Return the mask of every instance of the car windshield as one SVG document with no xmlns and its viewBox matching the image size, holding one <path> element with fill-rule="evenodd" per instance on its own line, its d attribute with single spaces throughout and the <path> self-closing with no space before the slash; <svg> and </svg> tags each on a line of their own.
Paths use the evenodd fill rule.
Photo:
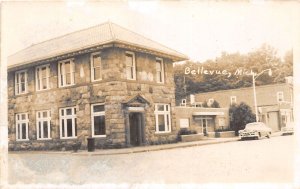
<svg viewBox="0 0 300 189">
<path fill-rule="evenodd" d="M 251 123 L 246 125 L 246 129 L 250 129 L 259 127 L 263 126 L 259 123 Z"/>
</svg>

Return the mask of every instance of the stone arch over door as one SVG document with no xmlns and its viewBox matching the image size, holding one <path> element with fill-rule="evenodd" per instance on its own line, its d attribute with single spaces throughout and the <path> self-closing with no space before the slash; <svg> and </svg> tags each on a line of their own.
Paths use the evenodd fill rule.
<svg viewBox="0 0 300 189">
<path fill-rule="evenodd" d="M 138 146 L 145 145 L 145 138 L 146 118 L 147 114 L 146 113 L 146 108 L 150 105 L 149 101 L 145 99 L 142 95 L 138 94 L 139 95 L 129 97 L 124 103 L 123 101 L 123 107 L 125 116 L 125 135 L 126 139 L 125 139 L 127 147 L 128 146 Z"/>
</svg>

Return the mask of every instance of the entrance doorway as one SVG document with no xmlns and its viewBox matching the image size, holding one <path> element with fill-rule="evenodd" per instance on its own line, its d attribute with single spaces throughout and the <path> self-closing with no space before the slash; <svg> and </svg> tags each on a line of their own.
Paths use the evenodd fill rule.
<svg viewBox="0 0 300 189">
<path fill-rule="evenodd" d="M 214 126 L 215 126 L 214 122 L 214 118 L 211 116 L 198 116 L 194 118 L 196 119 L 195 120 L 198 125 L 202 128 L 202 134 L 203 132 L 204 136 L 207 136 L 208 134 L 208 132 L 213 132 L 214 130 Z"/>
<path fill-rule="evenodd" d="M 143 144 L 144 136 L 144 131 L 143 114 L 139 112 L 131 112 L 133 113 L 129 113 L 129 120 L 130 138 L 130 145 L 133 146 L 139 146 Z"/>
</svg>

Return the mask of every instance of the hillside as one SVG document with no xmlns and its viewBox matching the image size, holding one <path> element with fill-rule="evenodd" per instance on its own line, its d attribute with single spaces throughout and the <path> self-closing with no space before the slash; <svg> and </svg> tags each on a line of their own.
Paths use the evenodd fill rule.
<svg viewBox="0 0 300 189">
<path fill-rule="evenodd" d="M 292 50 L 286 52 L 285 56 L 282 61 L 277 54 L 275 49 L 268 45 L 264 44 L 260 48 L 246 54 L 234 53 L 230 54 L 225 52 L 214 60 L 208 60 L 204 62 L 197 62 L 187 61 L 185 64 L 175 65 L 174 70 L 174 79 L 176 86 L 175 94 L 177 103 L 191 94 L 221 90 L 252 86 L 252 72 L 259 73 L 266 69 L 272 69 L 272 74 L 270 77 L 266 71 L 256 79 L 256 86 L 277 83 L 282 83 L 285 81 L 285 77 L 293 75 L 293 55 Z"/>
</svg>

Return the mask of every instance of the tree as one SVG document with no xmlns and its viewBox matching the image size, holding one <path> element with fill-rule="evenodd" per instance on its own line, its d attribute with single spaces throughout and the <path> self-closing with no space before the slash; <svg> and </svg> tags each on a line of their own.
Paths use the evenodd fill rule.
<svg viewBox="0 0 300 189">
<path fill-rule="evenodd" d="M 219 103 L 215 100 L 214 99 L 212 104 L 209 104 L 207 100 L 206 100 L 204 101 L 202 106 L 206 108 L 220 108 L 220 107 Z"/>
<path fill-rule="evenodd" d="M 248 123 L 255 122 L 256 118 L 251 109 L 246 103 L 242 102 L 239 105 L 235 104 L 231 105 L 230 110 L 229 108 L 230 122 L 230 128 L 235 131 L 236 134 L 238 134 L 238 131 L 244 129 L 246 124 Z"/>
<path fill-rule="evenodd" d="M 186 61 L 184 64 L 176 64 L 174 68 L 174 77 L 176 88 L 176 100 L 179 102 L 182 98 L 186 98 L 191 94 L 196 94 L 200 92 L 206 92 L 247 87 L 252 86 L 252 76 L 245 74 L 240 75 L 234 74 L 237 69 L 242 70 L 252 70 L 257 73 L 259 73 L 266 69 L 272 69 L 272 77 L 267 74 L 263 74 L 256 79 L 256 86 L 285 82 L 285 77 L 293 75 L 293 53 L 292 49 L 287 52 L 282 62 L 281 58 L 277 54 L 277 50 L 269 45 L 264 44 L 259 48 L 254 50 L 246 54 L 222 52 L 221 56 L 216 58 L 215 60 L 207 60 L 203 62 Z M 226 70 L 231 73 L 231 76 L 227 75 L 209 74 L 185 74 L 185 68 L 188 68 L 196 70 L 203 67 L 206 70 L 212 71 L 217 70 L 221 71 Z"/>
</svg>

